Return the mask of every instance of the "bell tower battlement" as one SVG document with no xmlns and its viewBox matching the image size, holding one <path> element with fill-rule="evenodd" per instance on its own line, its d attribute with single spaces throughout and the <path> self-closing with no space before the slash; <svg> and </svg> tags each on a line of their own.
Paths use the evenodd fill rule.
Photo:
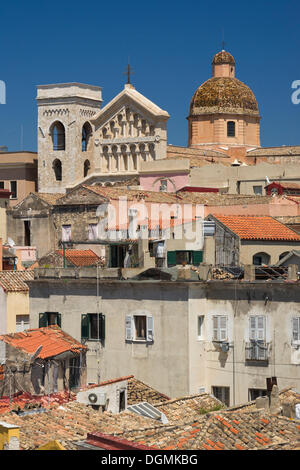
<svg viewBox="0 0 300 470">
<path fill-rule="evenodd" d="M 93 141 L 94 125 L 89 121 L 99 112 L 102 102 L 102 91 L 101 87 L 77 83 L 63 83 L 37 86 L 38 126 L 38 192 L 57 193 L 64 193 L 66 187 L 79 179 L 83 179 L 93 168 L 94 163 L 93 154 Z"/>
</svg>

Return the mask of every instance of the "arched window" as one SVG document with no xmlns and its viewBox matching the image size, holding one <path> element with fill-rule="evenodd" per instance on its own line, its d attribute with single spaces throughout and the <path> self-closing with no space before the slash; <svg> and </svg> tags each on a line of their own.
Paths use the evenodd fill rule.
<svg viewBox="0 0 300 470">
<path fill-rule="evenodd" d="M 235 122 L 233 121 L 228 121 L 227 124 L 227 136 L 230 137 L 235 137 Z"/>
<path fill-rule="evenodd" d="M 59 159 L 55 159 L 53 163 L 53 168 L 56 180 L 57 181 L 61 181 L 62 179 L 62 165 L 60 160 Z"/>
<path fill-rule="evenodd" d="M 256 266 L 263 265 L 268 265 L 270 262 L 270 255 L 264 252 L 258 252 L 260 253 L 256 253 L 253 257 L 253 265 L 258 265 Z"/>
<path fill-rule="evenodd" d="M 279 261 L 280 260 L 282 259 L 290 253 L 289 251 L 284 251 L 286 252 L 281 253 L 279 257 Z"/>
<path fill-rule="evenodd" d="M 55 151 L 59 151 L 65 150 L 65 128 L 63 124 L 61 122 L 57 121 L 52 125 L 51 129 L 51 133 L 53 146 L 53 150 Z"/>
<path fill-rule="evenodd" d="M 85 160 L 84 165 L 84 176 L 85 178 L 88 174 L 90 169 L 90 162 L 89 160 Z"/>
<path fill-rule="evenodd" d="M 82 132 L 82 150 L 83 152 L 88 150 L 90 138 L 92 133 L 92 129 L 90 124 L 87 122 L 83 125 Z"/>
</svg>

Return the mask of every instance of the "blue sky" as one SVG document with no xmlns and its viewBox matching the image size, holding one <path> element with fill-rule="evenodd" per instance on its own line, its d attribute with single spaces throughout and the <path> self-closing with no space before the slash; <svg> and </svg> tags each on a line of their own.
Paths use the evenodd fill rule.
<svg viewBox="0 0 300 470">
<path fill-rule="evenodd" d="M 213 55 L 221 49 L 223 29 L 225 40 L 225 49 L 232 53 L 236 62 L 236 76 L 253 90 L 257 98 L 261 115 L 261 142 L 262 146 L 293 145 L 300 144 L 300 105 L 293 105 L 291 99 L 293 80 L 300 80 L 300 0 L 283 1 L 233 0 L 225 2 L 216 0 L 212 2 L 187 0 L 178 2 L 168 0 L 145 2 L 134 0 L 95 1 L 83 2 L 64 0 L 41 1 L 20 1 L 0 2 L 0 80 L 5 81 L 7 89 L 6 105 L 0 105 L 0 145 L 7 145 L 10 151 L 21 150 L 21 126 L 23 126 L 23 150 L 36 150 L 37 127 L 36 86 L 42 84 L 65 82 L 79 82 L 102 86 L 104 105 L 123 89 L 126 78 L 123 74 L 127 65 L 128 57 L 134 70 L 133 83 L 137 90 L 169 112 L 168 143 L 185 146 L 187 142 L 187 119 L 189 104 L 193 94 L 199 85 L 211 76 L 211 62 Z"/>
</svg>

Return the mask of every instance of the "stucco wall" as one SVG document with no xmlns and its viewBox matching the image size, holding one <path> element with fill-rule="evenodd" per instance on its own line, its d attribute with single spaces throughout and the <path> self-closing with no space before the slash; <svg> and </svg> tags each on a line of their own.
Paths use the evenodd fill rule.
<svg viewBox="0 0 300 470">
<path fill-rule="evenodd" d="M 6 333 L 12 333 L 16 332 L 16 315 L 29 315 L 29 292 L 9 292 L 6 294 L 7 308 L 7 329 Z"/>
<path fill-rule="evenodd" d="M 133 375 L 169 396 L 174 397 L 189 393 L 187 373 L 188 369 L 187 346 L 188 337 L 187 324 L 187 291 L 185 287 L 178 287 L 174 290 L 174 285 L 167 285 L 137 282 L 117 282 L 102 281 L 99 285 L 99 311 L 105 314 L 106 320 L 105 346 L 103 348 L 98 341 L 86 341 L 89 348 L 87 355 L 87 382 L 99 383 L 104 380 L 127 375 Z M 55 311 L 61 313 L 62 329 L 76 339 L 81 341 L 81 314 L 96 313 L 97 309 L 96 284 L 95 280 L 80 280 L 63 279 L 49 283 L 45 281 L 31 283 L 30 303 L 31 323 L 32 328 L 38 327 L 38 316 L 40 312 Z M 154 318 L 154 342 L 149 344 L 135 342 L 129 343 L 125 341 L 125 316 L 141 313 L 146 312 Z"/>
</svg>

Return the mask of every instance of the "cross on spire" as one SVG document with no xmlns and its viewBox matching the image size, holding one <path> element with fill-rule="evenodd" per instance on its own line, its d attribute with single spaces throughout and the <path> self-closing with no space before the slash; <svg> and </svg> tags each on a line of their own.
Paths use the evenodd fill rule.
<svg viewBox="0 0 300 470">
<path fill-rule="evenodd" d="M 126 71 L 125 70 L 124 75 L 127 75 L 127 84 L 131 84 L 131 75 L 135 74 L 134 73 L 132 68 L 129 63 L 128 63 Z"/>
</svg>

